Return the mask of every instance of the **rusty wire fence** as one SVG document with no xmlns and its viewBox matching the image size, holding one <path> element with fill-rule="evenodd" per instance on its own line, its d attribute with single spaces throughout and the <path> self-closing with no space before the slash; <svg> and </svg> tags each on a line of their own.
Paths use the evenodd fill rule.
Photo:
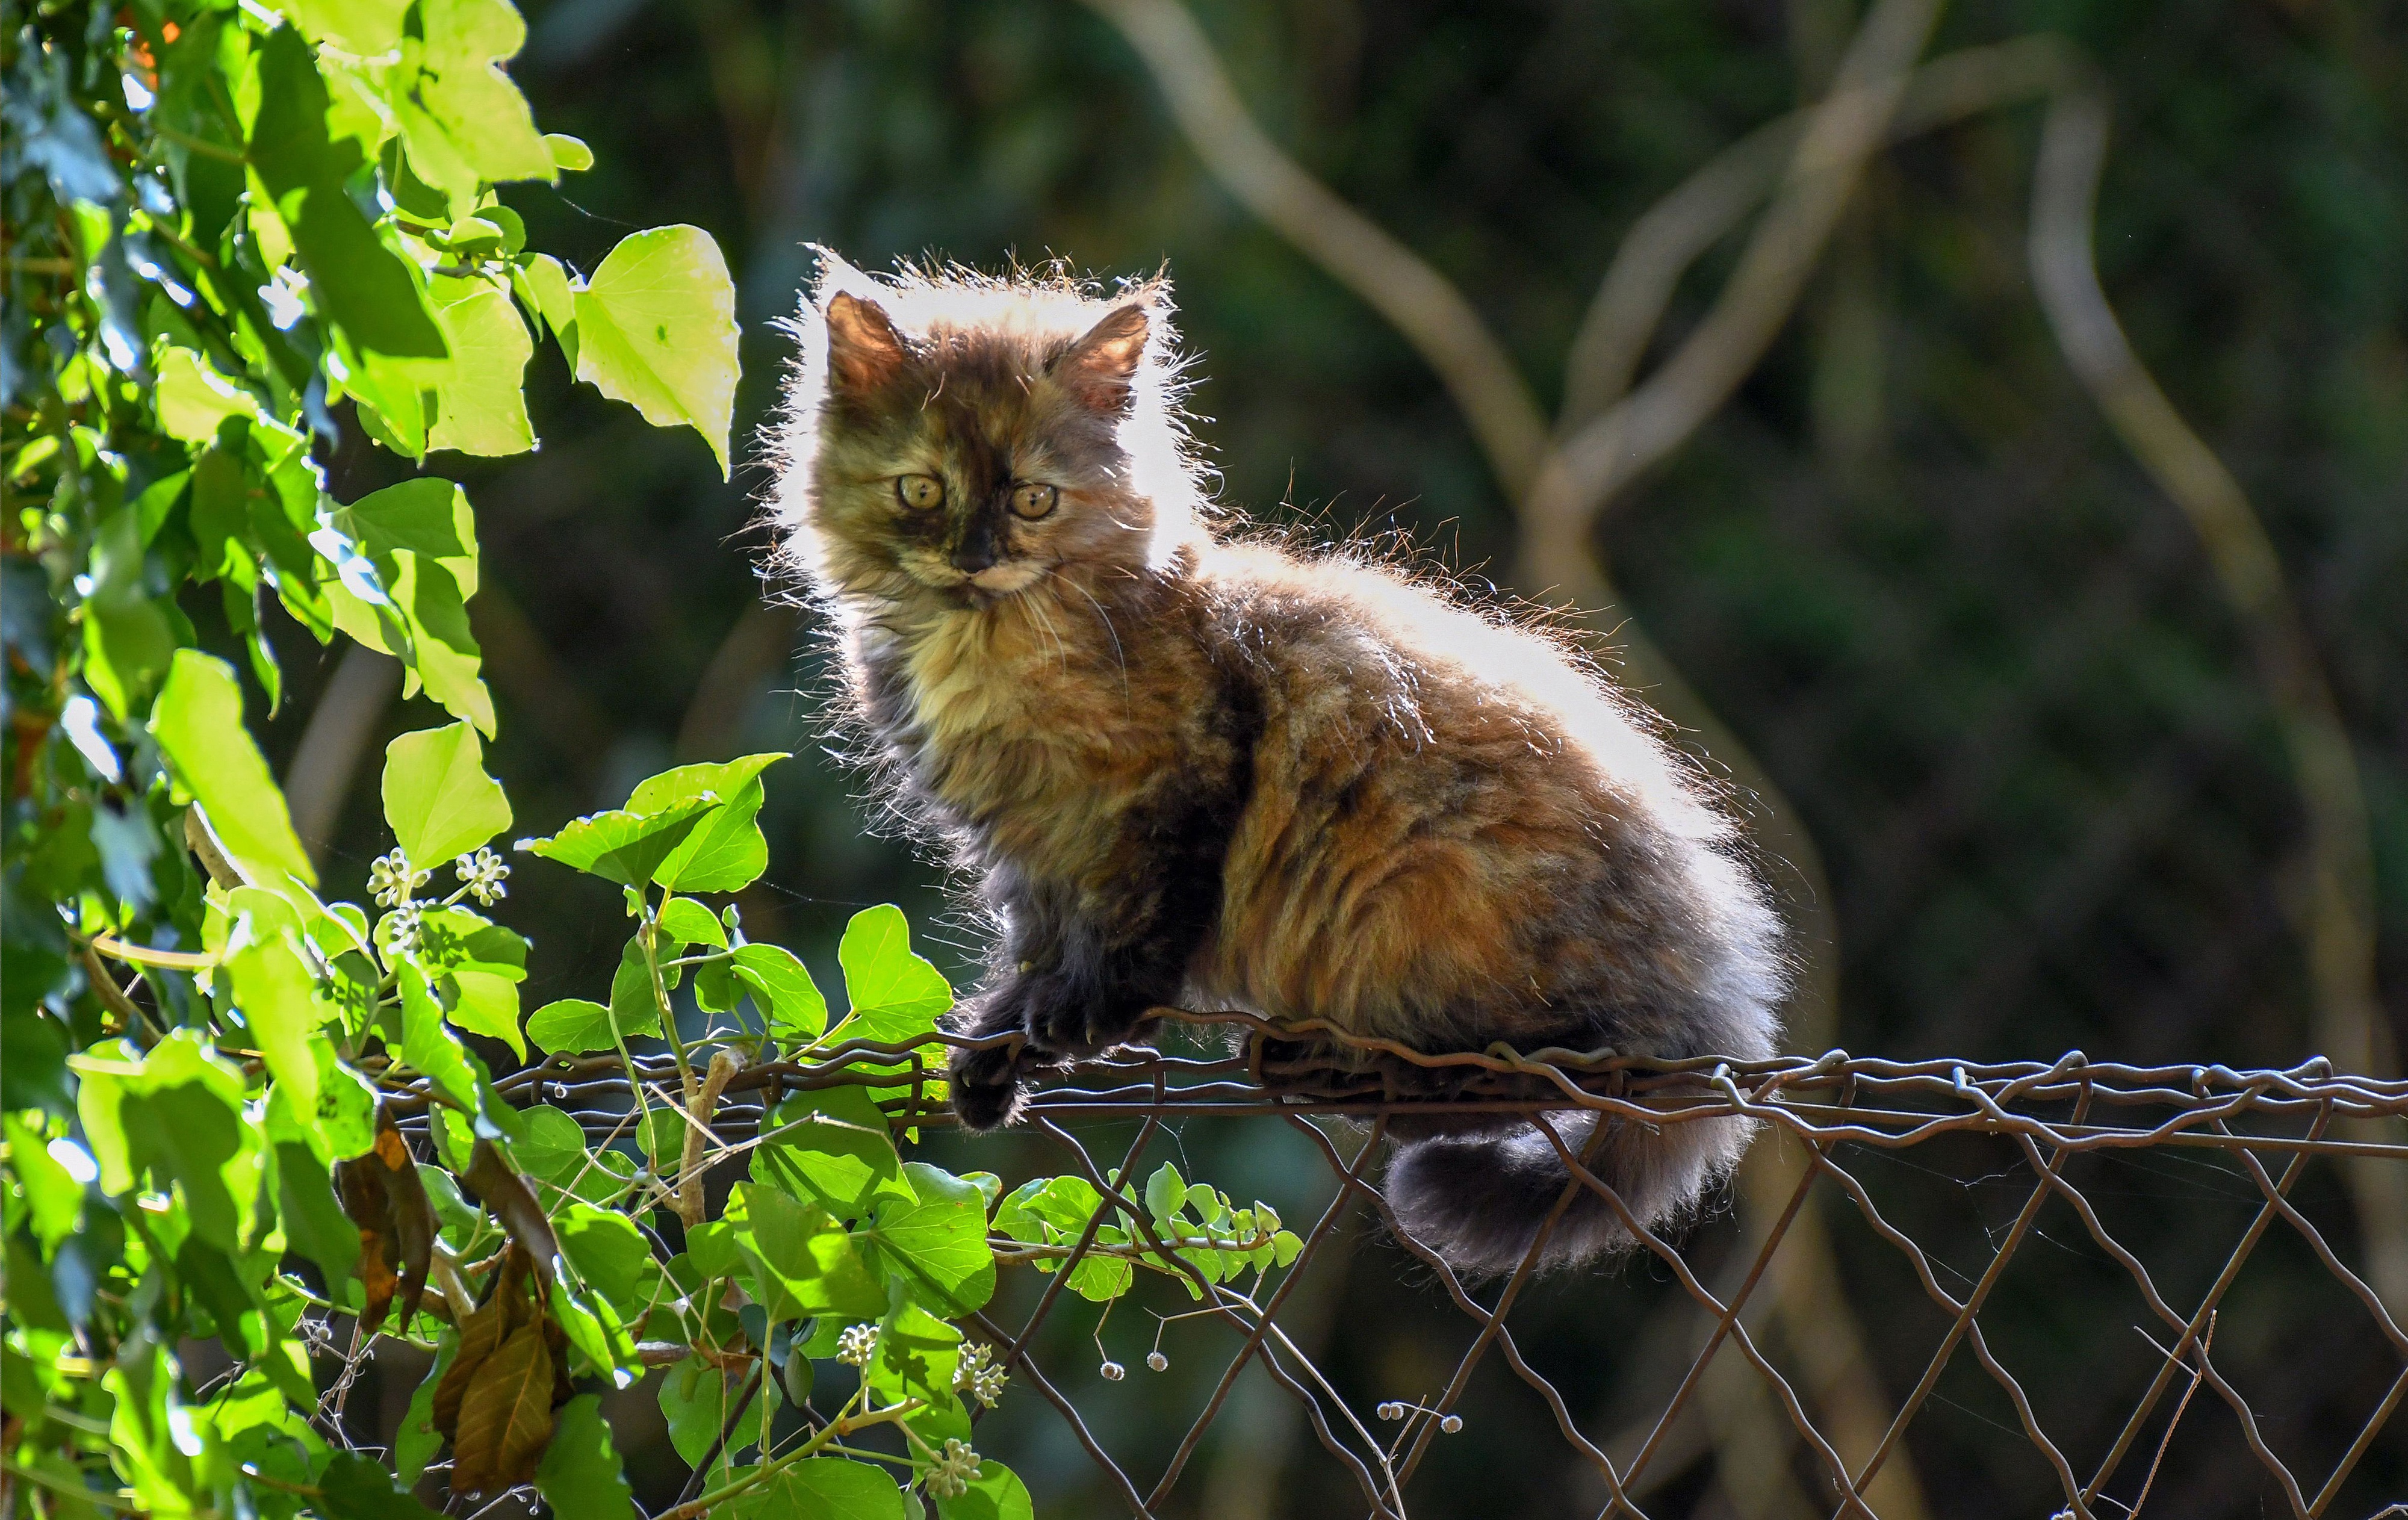
<svg viewBox="0 0 2408 1520">
<path fill-rule="evenodd" d="M 1431 1504 L 1426 1471 L 1467 1419 L 1551 1427 L 1571 1478 L 1550 1490 L 1564 1513 L 1629 1517 L 1687 1514 L 1947 1515 L 2006 1505 L 2050 1516 L 2408 1516 L 2408 1333 L 2369 1277 L 2341 1169 L 2408 1167 L 2408 1083 L 2339 1073 L 2320 1059 L 2286 1070 L 2089 1062 L 1901 1061 L 1833 1054 L 1748 1064 L 1633 1060 L 1559 1050 L 1426 1055 L 1320 1029 L 1276 1028 L 1243 1014 L 1167 1016 L 1163 1052 L 1131 1049 L 1056 1073 L 1034 1095 L 1025 1122 L 1050 1169 L 1086 1177 L 1103 1201 L 1056 1270 L 1025 1278 L 967 1327 L 996 1344 L 1011 1375 L 1050 1403 L 1121 1504 L 1140 1517 L 1203 1513 L 1196 1461 L 1251 1363 L 1291 1399 L 1351 1498 L 1329 1513 L 1542 1513 L 1555 1510 L 1464 1508 L 1463 1480 Z M 1556 1144 L 1578 1188 L 1597 1189 L 1638 1240 L 1620 1269 L 1565 1280 L 1519 1269 L 1501 1281 L 1469 1283 L 1398 1229 L 1377 1185 L 1390 1122 L 1432 1108 L 1523 1116 Z M 1050 1323 L 1086 1310 L 1064 1286 L 1108 1225 L 1188 1279 L 1199 1318 L 1217 1327 L 1226 1366 L 1179 1418 L 1116 1443 L 1097 1414 L 1113 1391 L 1040 1363 Z M 1166 1247 L 1137 1190 L 1188 1119 L 1283 1126 L 1327 1170 L 1318 1217 L 1290 1221 L 1304 1242 L 1293 1264 L 1244 1291 L 1208 1279 Z M 1761 1126 L 1733 1207 L 1678 1230 L 1644 1228 L 1568 1145 L 1554 1119 L 1578 1109 L 1648 1126 L 1745 1114 Z M 1372 1387 L 1359 1372 L 1317 1366 L 1311 1335 L 1292 1333 L 1300 1290 L 1375 1238 L 1417 1262 L 1416 1287 L 1460 1312 L 1452 1333 L 1425 1329 L 1414 1364 L 1440 1373 L 1429 1386 Z M 1517 1317 L 1541 1295 L 1603 1305 L 1660 1286 L 1648 1327 L 1607 1378 L 1557 1365 L 1542 1322 L 1516 1339 Z M 1889 1387 L 1837 1386 L 1813 1352 L 1813 1327 L 1777 1321 L 1772 1284 L 1799 1271 L 1838 1273 Z M 863 1045 L 813 1063 L 756 1065 L 732 1081 L 715 1127 L 738 1140 L 784 1092 L 896 1078 Z M 556 1103 L 599 1132 L 621 1122 L 626 1078 L 610 1058 L 559 1059 L 504 1081 L 514 1100 Z M 950 1116 L 916 1088 L 887 1105 L 898 1126 L 943 1127 Z M 1959 1488 L 1928 1493 L 1914 1474 L 1920 1449 Z M 1916 1187 L 1962 1200 L 1980 1189 L 1984 1209 L 1930 1208 Z M 1832 1225 L 1832 1260 L 1799 1223 L 1818 1214 Z"/>
</svg>

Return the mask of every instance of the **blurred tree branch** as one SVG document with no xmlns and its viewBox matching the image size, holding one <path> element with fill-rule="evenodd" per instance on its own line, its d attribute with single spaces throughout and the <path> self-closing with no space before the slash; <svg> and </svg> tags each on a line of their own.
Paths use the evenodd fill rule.
<svg viewBox="0 0 2408 1520">
<path fill-rule="evenodd" d="M 338 662 L 311 714 L 287 768 L 284 790 L 294 830 L 322 868 L 360 762 L 382 717 L 401 690 L 402 666 L 391 656 L 360 644 L 352 644 Z"/>
<path fill-rule="evenodd" d="M 2044 124 L 2034 185 L 2029 256 L 2036 293 L 2069 363 L 2136 459 L 2189 519 L 2243 631 L 2272 701 L 2307 813 L 2309 884 L 2291 908 L 2307 953 L 2315 1005 L 2313 1035 L 2325 1054 L 2343 1069 L 2380 1078 L 2397 1071 L 2398 1054 L 2376 996 L 2373 861 L 2368 810 L 2357 763 L 2329 683 L 2289 589 L 2271 538 L 2238 481 L 2182 419 L 2130 347 L 2101 288 L 2093 253 L 2095 207 L 2105 158 L 2110 109 L 2097 84 L 2083 79 L 2057 93 Z M 2396 1312 L 2408 1308 L 2408 1173 L 2360 1160 L 2347 1169 L 2377 1293 Z"/>
</svg>

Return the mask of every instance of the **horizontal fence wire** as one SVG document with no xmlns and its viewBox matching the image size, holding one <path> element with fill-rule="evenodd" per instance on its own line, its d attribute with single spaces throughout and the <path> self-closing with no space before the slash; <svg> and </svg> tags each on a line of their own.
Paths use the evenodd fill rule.
<svg viewBox="0 0 2408 1520">
<path fill-rule="evenodd" d="M 1426 1457 L 1460 1424 L 1476 1374 L 1492 1355 L 1537 1397 L 1584 1478 L 1575 1513 L 1636 1518 L 1688 1513 L 1677 1480 L 1700 1462 L 1700 1406 L 1728 1399 L 1732 1375 L 1747 1378 L 1788 1433 L 1796 1485 L 1829 1515 L 1884 1520 L 1885 1468 L 1914 1461 L 1910 1430 L 1936 1406 L 1963 1407 L 1968 1363 L 2000 1402 L 1988 1437 L 2029 1448 L 2029 1479 L 2063 1520 L 2130 1520 L 2155 1493 L 2167 1513 L 2408 1517 L 2408 1495 L 2352 1484 L 2372 1452 L 2401 1445 L 2408 1350 L 2400 1312 L 2353 1265 L 2354 1232 L 2298 1201 L 2312 1166 L 2408 1166 L 2408 1082 L 2340 1072 L 2319 1058 L 2283 1070 L 2095 1062 L 2075 1052 L 2052 1062 L 1904 1061 L 1831 1054 L 1754 1062 L 1654 1060 L 1557 1049 L 1428 1054 L 1322 1025 L 1161 1009 L 1154 1033 L 1169 1050 L 1133 1046 L 1039 1074 L 1022 1121 L 1102 1201 L 1024 1317 L 1007 1324 L 995 1305 L 968 1323 L 1011 1373 L 1056 1409 L 1119 1501 L 1139 1517 L 1200 1513 L 1182 1482 L 1250 1363 L 1290 1398 L 1369 1516 L 1405 1520 Z M 1510 1276 L 1474 1284 L 1401 1230 L 1376 1182 L 1389 1124 L 1440 1112 L 1518 1115 L 1555 1149 L 1570 1177 L 1556 1217 L 1586 1188 L 1620 1218 L 1641 1259 L 1693 1312 L 1680 1369 L 1652 1368 L 1653 1403 L 1605 1428 L 1538 1367 L 1507 1321 L 1533 1289 L 1546 1229 Z M 1108 1226 L 1176 1274 L 1236 1341 L 1230 1360 L 1166 1457 L 1134 1472 L 1036 1356 L 1047 1318 L 1065 1312 L 1064 1285 Z M 1283 1123 L 1327 1169 L 1331 1189 L 1287 1271 L 1246 1292 L 1212 1280 L 1158 1237 L 1135 1183 L 1169 1120 L 1193 1116 Z M 1309 1355 L 1281 1314 L 1355 1213 L 1367 1216 L 1465 1317 L 1469 1337 L 1439 1390 L 1366 1409 Z M 1930 1310 L 1883 1360 L 1902 1372 L 1877 1429 L 1830 1418 L 1829 1402 L 1777 1354 L 1763 1309 L 1802 1212 L 1819 1197 L 1891 1271 L 1899 1290 L 1867 1322 L 1906 1324 L 1897 1298 L 1918 1294 Z M 1756 1143 L 1803 1157 L 1795 1181 L 1717 1259 L 1637 1217 L 1584 1157 L 1609 1128 L 1563 1123 L 1584 1109 L 1623 1123 L 1668 1126 L 1739 1116 L 1757 1123 Z M 2270 1313 L 2268 1291 L 2234 1298 L 2254 1256 L 2280 1238 L 2315 1269 L 2281 1278 L 2280 1295 L 2327 1292 L 2364 1320 L 2352 1346 L 2380 1350 L 2378 1389 L 2337 1422 L 2243 1390 L 2284 1354 L 2235 1316 Z M 2119 1273 L 2137 1330 L 2115 1375 L 2052 1378 L 2054 1348 L 2014 1343 L 2031 1320 L 1998 1318 L 1999 1289 L 2042 1239 Z M 847 1084 L 874 1086 L 897 1126 L 947 1126 L 938 1048 L 851 1041 L 800 1061 L 759 1062 L 730 1079 L 710 1126 L 732 1159 L 783 1095 Z M 2083 1182 L 2076 1168 L 2149 1152 L 2208 1153 L 2248 1206 L 2241 1226 L 2135 1229 L 2114 1215 L 2131 1186 Z M 1985 1187 L 2024 1180 L 2012 1217 L 1937 1240 L 1930 1211 L 1903 1211 L 1861 1158 L 1910 1152 L 1925 1173 L 1979 1165 Z M 495 1083 L 512 1103 L 564 1109 L 595 1139 L 625 1135 L 631 1074 L 614 1056 L 556 1056 Z M 2169 1450 L 2212 1404 L 2226 1411 L 2227 1459 L 2247 1461 L 2257 1498 L 2184 1513 Z M 1080 1134 L 1135 1120 L 1127 1149 L 1099 1160 Z M 676 1088 L 673 1060 L 639 1056 L 633 1077 L 665 1096 Z M 388 1094 L 405 1129 L 423 1133 L 423 1085 Z M 2288 1390 L 2316 1382 L 2316 1369 L 2289 1367 L 2276 1382 Z M 2065 1380 L 2086 1407 L 2068 1420 Z M 998 1044 L 944 1034 L 941 1046 Z"/>
</svg>

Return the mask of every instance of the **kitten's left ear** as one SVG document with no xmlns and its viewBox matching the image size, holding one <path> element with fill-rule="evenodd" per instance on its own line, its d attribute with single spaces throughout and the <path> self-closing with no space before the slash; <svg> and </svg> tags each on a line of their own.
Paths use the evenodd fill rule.
<svg viewBox="0 0 2408 1520">
<path fill-rule="evenodd" d="M 1115 415 L 1126 409 L 1133 379 L 1144 353 L 1153 323 L 1147 304 L 1133 301 L 1111 312 L 1076 341 L 1054 363 L 1051 372 L 1091 409 Z"/>
<path fill-rule="evenodd" d="M 830 375 L 834 390 L 864 395 L 880 388 L 901 368 L 910 348 L 883 309 L 873 301 L 840 290 L 827 300 L 824 315 L 828 337 Z"/>
</svg>

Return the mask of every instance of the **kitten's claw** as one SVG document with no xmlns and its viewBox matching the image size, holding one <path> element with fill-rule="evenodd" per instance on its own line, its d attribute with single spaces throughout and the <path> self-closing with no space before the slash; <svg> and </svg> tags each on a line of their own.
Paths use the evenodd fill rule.
<svg viewBox="0 0 2408 1520">
<path fill-rule="evenodd" d="M 1018 1062 L 1010 1046 L 954 1052 L 950 1065 L 949 1083 L 952 1105 L 964 1126 L 974 1132 L 997 1128 L 1016 1118 L 1023 1097 L 1018 1080 Z"/>
<path fill-rule="evenodd" d="M 1033 1049 L 1073 1058 L 1093 1055 L 1128 1040 L 1140 1022 L 1137 1017 L 1120 1012 L 1103 994 L 1057 978 L 1031 978 L 1024 985 L 1025 1025 Z"/>
</svg>

